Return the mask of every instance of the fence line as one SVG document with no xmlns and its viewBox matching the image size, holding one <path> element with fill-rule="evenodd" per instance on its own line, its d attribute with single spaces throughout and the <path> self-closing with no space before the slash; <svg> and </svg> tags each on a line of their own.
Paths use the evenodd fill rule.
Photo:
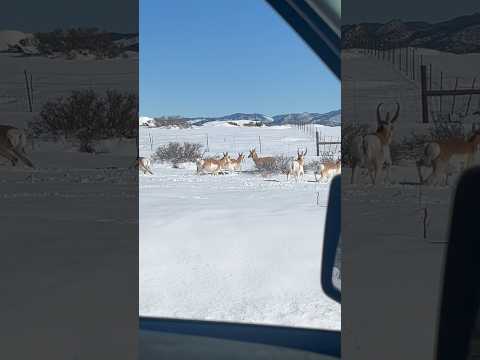
<svg viewBox="0 0 480 360">
<path fill-rule="evenodd" d="M 402 46 L 398 43 L 383 41 L 360 41 L 353 47 L 359 49 L 361 54 L 375 58 L 380 61 L 389 62 L 397 72 L 401 73 L 404 77 L 419 87 L 421 91 L 422 111 L 422 121 L 427 124 L 431 119 L 443 121 L 450 121 L 455 114 L 460 118 L 464 118 L 470 115 L 479 115 L 480 106 L 480 88 L 476 88 L 476 77 L 465 77 L 449 75 L 446 71 L 432 65 L 432 63 L 426 63 L 425 59 L 423 54 L 418 54 L 418 49 L 414 47 Z M 472 99 L 474 95 L 478 96 L 477 106 L 479 109 L 471 109 Z M 447 98 L 450 99 L 450 107 L 446 106 Z M 462 101 L 458 101 L 457 97 L 467 97 Z"/>
</svg>

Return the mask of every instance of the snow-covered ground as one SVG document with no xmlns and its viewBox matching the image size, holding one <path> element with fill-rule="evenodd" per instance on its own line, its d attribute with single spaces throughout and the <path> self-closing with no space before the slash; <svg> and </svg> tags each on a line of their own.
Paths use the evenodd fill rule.
<svg viewBox="0 0 480 360">
<path fill-rule="evenodd" d="M 280 175 L 267 178 L 250 171 L 253 167 L 251 159 L 246 159 L 243 172 L 220 176 L 196 175 L 193 164 L 174 170 L 171 165 L 156 163 L 153 168 L 154 175 L 140 177 L 140 255 L 139 276 L 140 314 L 144 315 L 286 325 L 340 329 L 340 306 L 327 298 L 321 291 L 320 282 L 321 252 L 328 185 L 311 182 L 313 173 L 306 174 L 305 181 L 297 183 Z M 148 157 L 158 146 L 173 141 L 199 142 L 206 147 L 208 138 L 209 155 L 228 151 L 233 155 L 242 152 L 248 155 L 248 148 L 260 148 L 259 137 L 262 144 L 262 155 L 295 155 L 298 148 L 308 147 L 309 155 L 314 153 L 312 137 L 291 126 L 252 128 L 230 126 L 224 123 L 211 123 L 204 126 L 185 129 L 140 128 L 140 154 Z M 340 137 L 340 128 L 319 127 L 323 134 L 335 137 Z"/>
<path fill-rule="evenodd" d="M 1 264 L 0 280 L 3 289 L 0 304 L 2 311 L 2 353 L 18 359 L 35 358 L 40 353 L 48 359 L 80 358 L 97 359 L 113 358 L 117 359 L 130 358 L 136 355 L 136 336 L 128 333 L 126 321 L 136 324 L 137 314 L 132 311 L 132 304 L 137 301 L 137 217 L 136 204 L 138 185 L 136 171 L 128 169 L 136 157 L 136 141 L 109 140 L 98 145 L 103 154 L 92 155 L 78 152 L 78 144 L 34 141 L 33 148 L 28 144 L 26 151 L 36 167 L 32 169 L 19 166 L 14 168 L 0 156 L 0 192 Z M 100 91 L 107 88 L 123 90 L 131 89 L 136 82 L 137 68 L 131 61 L 67 61 L 0 53 L 0 124 L 25 128 L 38 112 L 45 101 L 91 86 Z M 34 113 L 26 112 L 26 99 L 24 69 L 33 75 Z M 118 338 L 131 339 L 131 342 L 118 343 Z"/>
</svg>

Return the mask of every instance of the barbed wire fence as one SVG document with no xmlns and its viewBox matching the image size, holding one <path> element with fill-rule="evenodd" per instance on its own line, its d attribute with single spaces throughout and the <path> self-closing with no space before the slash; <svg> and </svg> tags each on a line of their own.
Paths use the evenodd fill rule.
<svg viewBox="0 0 480 360">
<path fill-rule="evenodd" d="M 463 76 L 446 71 L 441 64 L 436 64 L 420 50 L 415 47 L 403 46 L 399 43 L 386 41 L 365 40 L 357 42 L 354 48 L 358 48 L 362 55 L 372 57 L 380 61 L 390 63 L 393 68 L 420 90 L 420 98 L 422 109 L 422 122 L 427 123 L 432 121 L 449 122 L 458 122 L 473 116 L 473 121 L 480 121 L 480 89 L 478 85 L 477 76 Z"/>
<path fill-rule="evenodd" d="M 30 70 L 26 68 L 17 73 L 9 74 L 7 79 L 4 77 L 0 83 L 0 108 L 2 111 L 23 112 L 37 112 L 46 101 L 55 99 L 62 96 L 68 96 L 74 90 L 79 90 L 94 89 L 98 91 L 113 89 L 129 91 L 132 83 L 137 81 L 138 75 L 136 72 L 113 71 L 93 73 L 86 74 L 57 71 L 57 72 L 37 70 Z"/>
</svg>

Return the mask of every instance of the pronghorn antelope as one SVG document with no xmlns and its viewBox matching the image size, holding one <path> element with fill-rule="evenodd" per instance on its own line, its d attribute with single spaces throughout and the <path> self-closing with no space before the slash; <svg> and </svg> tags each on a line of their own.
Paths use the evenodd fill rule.
<svg viewBox="0 0 480 360">
<path fill-rule="evenodd" d="M 145 174 L 149 173 L 149 174 L 153 175 L 153 173 L 151 169 L 151 160 L 145 157 L 138 157 L 135 163 L 135 168 L 141 171 Z"/>
<path fill-rule="evenodd" d="M 0 125 L 0 156 L 2 156 L 9 160 L 13 166 L 17 166 L 16 165 L 19 159 L 28 166 L 32 168 L 34 167 L 33 163 L 27 158 L 25 150 L 27 139 L 25 132 L 23 130 L 10 126 L 4 125 Z"/>
<path fill-rule="evenodd" d="M 299 152 L 301 151 L 297 150 L 297 159 L 291 162 L 287 171 L 287 181 L 288 181 L 290 174 L 294 176 L 297 182 L 300 176 L 303 180 L 304 172 L 304 164 L 305 162 L 304 157 L 306 156 L 308 148 L 303 152 Z"/>
<path fill-rule="evenodd" d="M 255 147 L 254 149 L 251 149 L 248 158 L 252 158 L 253 162 L 254 162 L 257 169 L 262 169 L 270 167 L 272 168 L 276 166 L 276 162 L 275 158 L 271 157 L 258 157 Z"/>
<path fill-rule="evenodd" d="M 448 180 L 447 169 L 451 159 L 456 157 L 464 160 L 464 169 L 470 167 L 470 166 L 475 155 L 480 149 L 480 131 L 472 127 L 472 134 L 467 140 L 457 139 L 449 139 L 427 143 L 424 148 L 422 156 L 417 162 L 417 167 L 420 183 L 430 185 L 437 185 L 442 174 L 445 175 L 445 185 L 448 185 Z M 421 166 L 433 168 L 432 172 L 424 181 L 421 171 Z"/>
<path fill-rule="evenodd" d="M 356 172 L 359 166 L 365 166 L 367 169 L 373 184 L 377 183 L 378 177 L 385 163 L 386 167 L 386 175 L 385 180 L 390 180 L 390 171 L 391 163 L 390 146 L 393 135 L 394 123 L 398 118 L 400 109 L 399 103 L 397 102 L 397 109 L 391 120 L 389 111 L 383 120 L 381 116 L 380 110 L 383 104 L 381 102 L 377 107 L 376 111 L 377 119 L 377 128 L 376 132 L 355 138 L 352 143 L 352 172 L 351 183 L 355 184 Z"/>
<path fill-rule="evenodd" d="M 230 162 L 228 166 L 230 171 L 240 171 L 242 162 L 243 161 L 245 157 L 243 153 L 239 153 L 237 159 L 230 159 Z"/>
<path fill-rule="evenodd" d="M 196 163 L 197 165 L 197 174 L 201 172 L 209 172 L 213 174 L 211 175 L 216 175 L 220 172 L 224 170 L 228 170 L 231 161 L 229 157 L 228 152 L 224 153 L 222 159 L 214 159 L 210 158 L 206 159 L 197 159 Z"/>
<path fill-rule="evenodd" d="M 331 161 L 328 161 L 324 163 L 319 165 L 317 170 L 315 172 L 315 179 L 317 182 L 322 179 L 326 179 L 327 181 L 332 177 L 337 174 L 341 173 L 341 161 L 340 159 L 335 162 Z M 319 174 L 320 178 L 318 179 L 317 177 Z"/>
</svg>

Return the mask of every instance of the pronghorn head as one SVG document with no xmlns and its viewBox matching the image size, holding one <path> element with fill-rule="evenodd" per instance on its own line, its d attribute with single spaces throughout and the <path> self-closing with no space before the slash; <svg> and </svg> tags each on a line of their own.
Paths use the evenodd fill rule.
<svg viewBox="0 0 480 360">
<path fill-rule="evenodd" d="M 297 161 L 303 161 L 305 156 L 306 156 L 308 149 L 307 149 L 304 151 L 297 150 Z"/>
<path fill-rule="evenodd" d="M 245 157 L 243 153 L 238 153 L 238 157 L 237 161 L 241 162 L 243 161 Z"/>
<path fill-rule="evenodd" d="M 383 120 L 380 113 L 381 106 L 382 108 L 383 103 L 379 103 L 376 110 L 377 118 L 377 124 L 378 130 L 387 129 L 385 130 L 393 131 L 393 126 L 394 122 L 398 119 L 400 108 L 400 106 L 398 102 L 396 102 L 397 107 L 395 113 L 391 119 L 390 116 L 390 112 L 388 111 L 386 112 L 385 117 Z"/>
<path fill-rule="evenodd" d="M 249 154 L 248 158 L 253 158 L 257 157 L 256 149 L 254 148 L 250 150 L 249 149 Z"/>
</svg>

